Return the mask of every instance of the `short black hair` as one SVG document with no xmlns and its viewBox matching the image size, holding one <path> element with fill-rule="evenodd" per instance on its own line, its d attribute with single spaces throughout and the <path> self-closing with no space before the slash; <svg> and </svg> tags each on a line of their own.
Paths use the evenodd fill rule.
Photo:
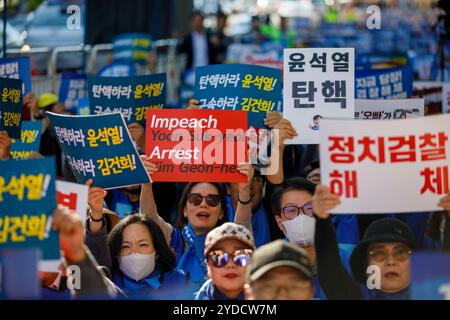
<svg viewBox="0 0 450 320">
<path fill-rule="evenodd" d="M 204 19 L 205 17 L 202 11 L 198 10 L 195 10 L 191 12 L 189 16 L 189 21 L 191 21 L 197 16 L 199 16 Z"/>
<path fill-rule="evenodd" d="M 281 210 L 281 199 L 284 194 L 289 191 L 295 190 L 302 191 L 306 191 L 312 195 L 313 195 L 315 191 L 316 185 L 308 180 L 302 177 L 294 177 L 288 179 L 280 185 L 276 187 L 272 194 L 271 199 L 271 208 L 274 215 L 279 215 Z"/>
<path fill-rule="evenodd" d="M 119 271 L 119 258 L 123 240 L 123 232 L 126 227 L 132 224 L 140 224 L 145 226 L 149 231 L 155 250 L 158 255 L 156 262 L 156 266 L 163 274 L 172 271 L 176 266 L 176 256 L 174 252 L 167 242 L 163 232 L 156 223 L 145 215 L 137 214 L 132 214 L 121 220 L 112 230 L 108 237 L 108 246 L 111 254 L 112 262 L 112 273 L 114 274 Z"/>
<path fill-rule="evenodd" d="M 315 115 L 313 118 L 313 120 L 323 119 L 323 116 L 319 115 Z"/>
<path fill-rule="evenodd" d="M 302 171 L 302 177 L 307 178 L 308 174 L 312 171 L 318 168 L 320 168 L 320 163 L 319 159 L 313 159 Z"/>
</svg>

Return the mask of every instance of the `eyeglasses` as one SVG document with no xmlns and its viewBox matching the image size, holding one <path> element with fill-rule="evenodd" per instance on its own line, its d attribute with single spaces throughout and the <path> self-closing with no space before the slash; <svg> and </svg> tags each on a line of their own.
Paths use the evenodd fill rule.
<svg viewBox="0 0 450 320">
<path fill-rule="evenodd" d="M 312 202 L 306 202 L 302 207 L 294 206 L 288 206 L 281 208 L 281 215 L 284 220 L 289 220 L 293 219 L 298 216 L 298 215 L 303 214 L 307 216 L 313 217 L 314 213 L 313 211 Z"/>
<path fill-rule="evenodd" d="M 216 268 L 221 268 L 227 265 L 230 260 L 232 260 L 236 266 L 242 267 L 246 267 L 250 262 L 253 250 L 249 249 L 241 249 L 237 250 L 230 254 L 221 250 L 215 250 L 208 254 L 207 260 Z"/>
<path fill-rule="evenodd" d="M 388 258 L 389 254 L 388 250 L 382 249 L 373 249 L 375 250 L 370 250 L 368 253 L 371 258 L 378 262 L 382 262 L 386 260 Z M 401 261 L 402 262 L 407 260 L 412 253 L 411 249 L 405 248 L 395 248 L 393 252 L 393 256 L 397 261 Z"/>
<path fill-rule="evenodd" d="M 203 199 L 205 199 L 208 206 L 214 207 L 218 206 L 221 202 L 221 197 L 218 195 L 210 194 L 205 197 L 200 194 L 196 193 L 189 193 L 187 197 L 188 202 L 194 206 L 198 206 L 202 203 Z"/>
</svg>

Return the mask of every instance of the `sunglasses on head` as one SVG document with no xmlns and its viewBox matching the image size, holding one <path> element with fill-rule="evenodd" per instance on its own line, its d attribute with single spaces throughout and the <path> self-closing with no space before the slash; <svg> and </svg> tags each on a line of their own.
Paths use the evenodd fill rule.
<svg viewBox="0 0 450 320">
<path fill-rule="evenodd" d="M 205 197 L 200 194 L 196 193 L 192 193 L 188 194 L 187 199 L 190 204 L 194 206 L 198 206 L 202 203 L 203 199 L 205 199 L 208 206 L 214 207 L 218 206 L 221 202 L 221 197 L 218 195 L 210 194 Z"/>
<path fill-rule="evenodd" d="M 236 266 L 242 267 L 246 267 L 250 262 L 253 250 L 249 249 L 239 249 L 230 254 L 221 250 L 215 250 L 209 253 L 207 259 L 213 266 L 217 268 L 221 268 L 227 265 L 230 260 L 232 260 Z"/>
</svg>

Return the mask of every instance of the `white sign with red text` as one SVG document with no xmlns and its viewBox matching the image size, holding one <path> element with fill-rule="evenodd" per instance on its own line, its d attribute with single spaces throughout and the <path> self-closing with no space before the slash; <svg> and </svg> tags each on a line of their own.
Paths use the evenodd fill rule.
<svg viewBox="0 0 450 320">
<path fill-rule="evenodd" d="M 321 178 L 323 184 L 329 186 L 334 194 L 341 194 L 341 204 L 330 212 L 335 213 L 390 213 L 413 212 L 443 210 L 436 205 L 449 189 L 450 143 L 450 114 L 410 119 L 370 121 L 360 120 L 336 120 L 324 119 L 321 126 L 320 147 Z"/>
<path fill-rule="evenodd" d="M 83 223 L 87 220 L 87 215 L 88 197 L 89 187 L 84 185 L 62 181 L 56 181 L 57 201 L 58 204 L 76 212 L 81 219 Z"/>
</svg>

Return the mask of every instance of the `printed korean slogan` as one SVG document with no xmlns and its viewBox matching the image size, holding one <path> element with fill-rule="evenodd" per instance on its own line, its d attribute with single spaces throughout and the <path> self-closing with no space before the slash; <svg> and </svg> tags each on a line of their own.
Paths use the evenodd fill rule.
<svg viewBox="0 0 450 320">
<path fill-rule="evenodd" d="M 414 253 L 411 258 L 411 273 L 412 277 L 411 286 L 411 298 L 415 300 L 450 300 L 450 270 L 448 267 L 450 264 L 450 254 L 437 254 L 435 251 L 433 254 L 427 253 Z"/>
<path fill-rule="evenodd" d="M 269 111 L 276 111 L 277 106 L 280 99 L 281 83 L 281 74 L 279 70 L 265 67 L 239 64 L 234 64 L 230 65 L 215 65 L 196 68 L 196 74 L 195 97 L 200 103 L 201 109 L 220 110 L 242 110 L 248 112 L 248 125 L 260 128 L 268 128 L 263 124 L 264 119 Z"/>
<path fill-rule="evenodd" d="M 23 121 L 21 131 L 21 139 L 13 139 L 10 150 L 11 157 L 14 159 L 26 159 L 33 153 L 37 153 L 39 152 L 41 136 L 42 126 L 42 121 Z"/>
<path fill-rule="evenodd" d="M 86 221 L 87 217 L 87 208 L 89 187 L 85 185 L 78 184 L 64 181 L 56 181 L 57 203 L 77 213 L 80 217 L 82 221 Z"/>
<path fill-rule="evenodd" d="M 325 118 L 345 118 L 352 119 L 354 115 L 354 65 L 355 61 L 354 49 L 344 48 L 310 48 L 306 49 L 284 49 L 283 117 L 289 120 L 299 135 L 293 139 L 286 140 L 286 144 L 319 144 L 320 121 Z"/>
<path fill-rule="evenodd" d="M 30 61 L 29 57 L 22 57 L 18 58 L 0 58 L 0 78 L 4 78 L 19 79 L 23 81 L 22 88 L 22 95 L 24 96 L 32 91 Z"/>
<path fill-rule="evenodd" d="M 88 76 L 88 83 L 89 102 L 91 111 L 91 115 L 98 114 L 104 114 L 121 112 L 127 124 L 136 122 L 145 127 L 145 115 L 147 110 L 157 108 L 162 108 L 166 102 L 166 73 L 148 75 L 125 77 L 102 77 Z"/>
<path fill-rule="evenodd" d="M 146 64 L 148 60 L 148 55 L 152 48 L 152 38 L 149 34 L 141 33 L 130 33 L 126 34 L 123 34 L 113 37 L 113 57 L 114 61 L 127 61 L 134 62 L 140 64 Z"/>
<path fill-rule="evenodd" d="M 320 158 L 322 183 L 330 187 L 333 193 L 341 195 L 341 204 L 332 211 L 332 213 L 394 213 L 442 210 L 438 205 L 439 201 L 449 189 L 450 129 L 450 115 L 437 115 L 411 119 L 370 121 L 360 120 L 327 120 L 323 122 L 320 146 Z"/>
<path fill-rule="evenodd" d="M 404 119 L 424 116 L 424 99 L 383 99 L 379 100 L 371 99 L 355 99 L 355 119 L 369 120 L 372 119 L 381 120 Z"/>
<path fill-rule="evenodd" d="M 60 115 L 48 112 L 49 118 L 56 137 L 70 167 L 79 184 L 83 184 L 90 178 L 94 180 L 94 185 L 108 189 L 151 182 L 134 145 L 123 118 L 120 113 L 103 115 L 85 116 L 74 116 Z"/>
<path fill-rule="evenodd" d="M 0 161 L 0 249 L 9 248 L 15 249 L 22 248 L 39 248 L 41 252 L 40 271 L 58 271 L 60 254 L 58 233 L 52 229 L 52 218 L 53 212 L 56 207 L 55 176 L 55 157 L 27 160 L 16 160 Z"/>
<path fill-rule="evenodd" d="M 22 81 L 15 79 L 0 78 L 0 92 L 1 96 L 0 101 L 0 131 L 6 130 L 10 138 L 15 139 L 21 139 L 21 125 L 22 121 L 21 117 L 22 111 L 22 97 L 21 93 L 22 87 Z"/>
<path fill-rule="evenodd" d="M 149 160 L 157 165 L 159 171 L 151 176 L 156 181 L 174 181 L 242 182 L 247 178 L 237 171 L 237 164 L 245 162 L 247 158 L 247 141 L 246 137 L 247 123 L 247 113 L 243 111 L 201 110 L 149 110 L 147 114 L 146 151 Z"/>
</svg>

